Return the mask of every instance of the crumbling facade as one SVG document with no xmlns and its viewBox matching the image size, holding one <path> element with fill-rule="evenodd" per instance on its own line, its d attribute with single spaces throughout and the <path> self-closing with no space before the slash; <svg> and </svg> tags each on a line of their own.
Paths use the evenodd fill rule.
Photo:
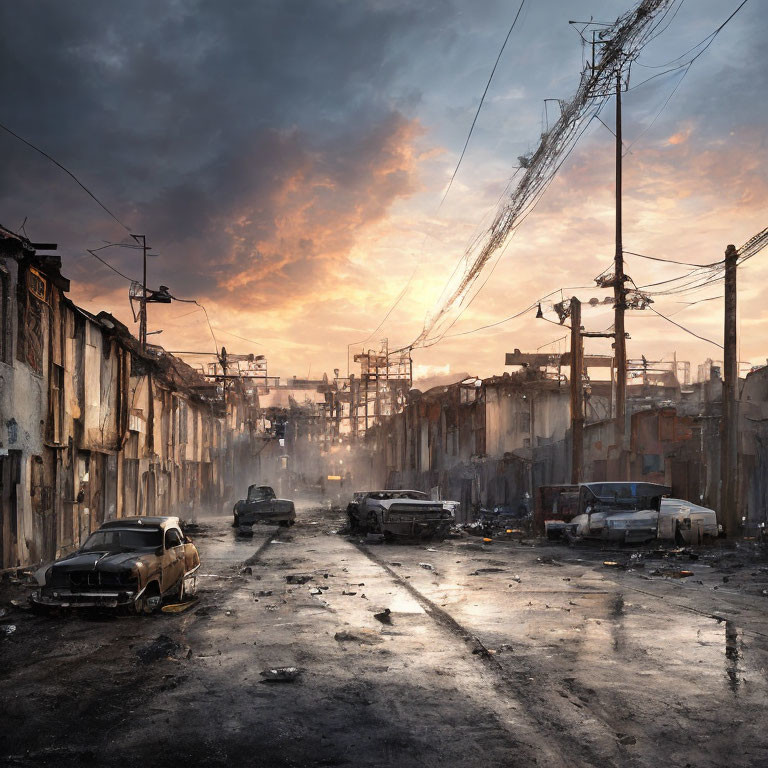
<svg viewBox="0 0 768 768">
<path fill-rule="evenodd" d="M 11 569 L 51 560 L 74 549 L 106 519 L 139 514 L 186 514 L 199 507 L 218 508 L 231 493 L 237 467 L 250 456 L 250 424 L 245 408 L 205 396 L 211 384 L 184 363 L 154 347 L 143 353 L 127 328 L 106 312 L 94 317 L 65 297 L 70 284 L 60 273 L 60 258 L 38 254 L 28 240 L 0 228 L 0 277 L 2 281 L 2 345 L 0 349 L 0 554 L 0 569 Z"/>
</svg>

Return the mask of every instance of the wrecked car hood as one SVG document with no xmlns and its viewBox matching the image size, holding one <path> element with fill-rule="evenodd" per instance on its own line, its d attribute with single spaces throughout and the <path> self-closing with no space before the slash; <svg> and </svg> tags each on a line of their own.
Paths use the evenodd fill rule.
<svg viewBox="0 0 768 768">
<path fill-rule="evenodd" d="M 52 567 L 56 572 L 62 572 L 95 570 L 123 570 L 135 567 L 137 563 L 145 559 L 151 559 L 155 557 L 152 553 L 122 552 L 118 553 L 100 552 L 76 552 L 55 563 Z"/>
</svg>

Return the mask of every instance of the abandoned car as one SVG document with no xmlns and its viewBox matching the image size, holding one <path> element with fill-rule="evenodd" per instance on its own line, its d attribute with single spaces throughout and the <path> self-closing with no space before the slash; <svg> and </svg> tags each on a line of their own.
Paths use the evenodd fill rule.
<svg viewBox="0 0 768 768">
<path fill-rule="evenodd" d="M 131 607 L 138 612 L 151 613 L 168 597 L 180 601 L 195 593 L 197 572 L 200 562 L 197 547 L 183 534 L 178 517 L 130 517 L 107 521 L 88 538 L 80 549 L 55 562 L 45 573 L 43 585 L 31 601 L 39 607 Z"/>
<path fill-rule="evenodd" d="M 616 482 L 580 483 L 576 514 L 563 527 L 566 537 L 570 540 L 581 539 L 596 539 L 620 543 L 641 543 L 656 539 L 674 540 L 679 543 L 699 543 L 706 537 L 716 537 L 719 531 L 714 511 L 679 499 L 663 498 L 672 491 L 669 487 L 652 483 Z"/>
<path fill-rule="evenodd" d="M 427 494 L 413 490 L 381 490 L 356 493 L 347 508 L 350 530 L 356 531 L 382 534 L 386 537 L 423 538 L 442 537 L 446 535 L 455 519 L 455 503 L 448 501 L 432 501 Z"/>
<path fill-rule="evenodd" d="M 273 488 L 268 486 L 252 485 L 248 489 L 247 498 L 239 501 L 234 506 L 233 511 L 234 519 L 233 523 L 234 527 L 252 526 L 256 522 L 277 523 L 282 526 L 292 526 L 297 518 L 293 501 L 282 499 L 277 499 Z"/>
</svg>

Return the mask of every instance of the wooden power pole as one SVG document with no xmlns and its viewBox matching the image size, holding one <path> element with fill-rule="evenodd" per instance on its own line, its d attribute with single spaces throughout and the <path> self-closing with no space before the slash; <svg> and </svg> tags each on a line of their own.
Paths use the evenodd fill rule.
<svg viewBox="0 0 768 768">
<path fill-rule="evenodd" d="M 627 360 L 624 316 L 626 304 L 625 297 L 625 279 L 623 257 L 622 216 L 622 107 L 621 103 L 622 75 L 621 68 L 618 68 L 616 78 L 616 119 L 615 198 L 615 249 L 614 304 L 614 348 L 616 364 L 616 410 L 615 415 L 616 437 L 620 452 L 621 479 L 625 479 L 624 460 L 624 444 L 626 409 Z"/>
<path fill-rule="evenodd" d="M 578 298 L 572 297 L 570 303 L 571 336 L 570 345 L 570 403 L 572 447 L 571 464 L 571 483 L 576 484 L 581 482 L 581 478 L 583 463 L 583 441 L 584 419 L 583 386 L 582 378 L 584 361 L 583 352 L 583 341 L 581 331 L 581 303 Z"/>
<path fill-rule="evenodd" d="M 721 459 L 721 477 L 720 512 L 726 535 L 730 537 L 736 536 L 740 530 L 737 503 L 738 473 L 738 407 L 739 387 L 737 345 L 737 264 L 738 254 L 734 245 L 728 245 L 725 254 L 725 303 L 724 326 L 724 360 L 722 397 L 723 401 Z"/>
</svg>

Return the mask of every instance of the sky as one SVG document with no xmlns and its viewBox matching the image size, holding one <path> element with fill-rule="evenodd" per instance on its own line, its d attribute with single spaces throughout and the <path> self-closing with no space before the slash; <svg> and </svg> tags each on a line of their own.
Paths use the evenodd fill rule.
<svg viewBox="0 0 768 768">
<path fill-rule="evenodd" d="M 149 287 L 168 285 L 173 296 L 203 303 L 213 326 L 194 304 L 149 305 L 151 340 L 169 350 L 265 354 L 272 375 L 311 377 L 348 368 L 349 355 L 367 348 L 402 348 L 417 337 L 469 242 L 486 230 L 522 155 L 534 149 L 558 108 L 546 98 L 570 99 L 578 85 L 584 52 L 569 19 L 613 21 L 632 6 L 629 0 L 527 0 L 503 53 L 455 182 L 441 204 L 496 57 L 519 5 L 518 0 L 176 0 L 123 3 L 3 0 L 0 5 L 4 44 L 0 50 L 1 122 L 69 168 L 122 223 L 116 222 L 55 165 L 0 130 L 0 223 L 37 241 L 58 242 L 72 299 L 91 312 L 110 311 L 137 332 L 128 302 L 129 282 L 94 259 L 85 249 L 130 241 L 129 232 L 145 234 L 154 254 L 148 259 Z M 624 162 L 624 247 L 628 251 L 691 263 L 711 263 L 768 225 L 768 156 L 766 142 L 768 52 L 762 31 L 766 0 L 749 0 L 681 80 L 681 70 L 640 83 L 711 33 L 739 4 L 738 0 L 684 0 L 668 28 L 645 49 L 634 66 L 623 102 Z M 585 302 L 608 295 L 592 279 L 610 266 L 614 251 L 614 138 L 607 127 L 594 120 L 535 209 L 517 231 L 494 267 L 472 288 L 477 294 L 441 343 L 412 352 L 416 377 L 465 371 L 482 376 L 503 373 L 506 351 L 566 350 L 565 329 L 527 314 L 489 329 L 473 331 L 517 313 L 546 294 L 545 317 L 557 321 L 551 303 L 575 294 Z M 722 351 L 644 309 L 627 315 L 628 356 L 688 360 L 722 359 Z M 740 357 L 744 367 L 765 362 L 767 252 L 739 270 Z M 722 281 L 690 293 L 657 297 L 654 307 L 702 337 L 722 341 Z M 639 286 L 685 274 L 686 268 L 627 255 L 626 270 Z M 112 247 L 98 253 L 130 278 L 141 278 L 141 259 L 136 250 Z M 606 331 L 612 322 L 610 304 L 584 308 L 585 329 Z M 590 339 L 586 353 L 606 353 L 608 342 Z M 612 127 L 615 107 L 609 102 L 600 117 Z M 211 357 L 186 355 L 193 365 Z"/>
</svg>

